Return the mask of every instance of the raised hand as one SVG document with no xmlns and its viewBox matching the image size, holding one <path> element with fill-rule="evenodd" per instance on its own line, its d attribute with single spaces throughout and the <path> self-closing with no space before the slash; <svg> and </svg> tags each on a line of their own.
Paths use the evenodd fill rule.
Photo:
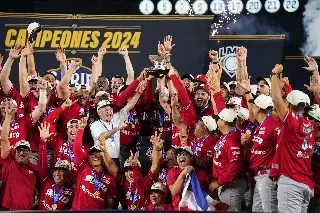
<svg viewBox="0 0 320 213">
<path fill-rule="evenodd" d="M 12 105 L 11 101 L 7 101 L 5 107 L 5 111 L 6 115 L 11 116 L 13 119 L 16 111 L 14 107 Z"/>
<path fill-rule="evenodd" d="M 78 101 L 75 101 L 73 102 L 69 99 L 71 98 L 67 98 L 61 106 L 63 109 L 67 108 L 71 106 L 76 102 Z"/>
<path fill-rule="evenodd" d="M 67 58 L 66 59 L 65 49 L 61 47 L 58 47 L 57 52 L 55 53 L 57 61 L 61 63 L 65 62 Z"/>
<path fill-rule="evenodd" d="M 54 133 L 50 133 L 50 124 L 48 123 L 41 123 L 39 127 L 38 127 L 40 134 L 40 138 L 45 141 L 49 139 L 53 134 Z"/>
<path fill-rule="evenodd" d="M 318 65 L 316 61 L 312 58 L 307 56 L 304 57 L 305 62 L 308 64 L 308 67 L 302 67 L 305 69 L 309 71 L 318 71 Z"/>
<path fill-rule="evenodd" d="M 124 56 L 128 56 L 129 52 L 128 54 L 128 51 L 126 47 L 121 47 L 120 49 L 119 47 L 118 53 L 123 56 L 126 57 Z"/>
<path fill-rule="evenodd" d="M 209 56 L 209 57 L 212 61 L 217 62 L 218 62 L 218 57 L 219 59 L 218 52 L 213 50 L 209 50 L 209 54 L 208 52 Z"/>
<path fill-rule="evenodd" d="M 21 54 L 22 56 L 26 56 L 25 57 L 34 53 L 33 44 L 28 42 L 26 46 L 22 49 Z"/>
<path fill-rule="evenodd" d="M 276 74 L 280 74 L 283 70 L 283 66 L 280 64 L 276 64 L 272 71 L 272 73 Z"/>
<path fill-rule="evenodd" d="M 82 59 L 80 58 L 76 58 L 72 60 L 71 64 L 73 67 L 77 67 L 82 65 Z"/>
<path fill-rule="evenodd" d="M 320 87 L 319 76 L 317 75 L 312 75 L 310 78 L 310 85 L 308 85 L 304 84 L 305 88 L 309 91 L 313 93 L 314 91 L 315 93 L 316 89 Z"/>
<path fill-rule="evenodd" d="M 165 51 L 166 51 L 170 52 L 175 45 L 176 44 L 172 44 L 172 36 L 169 35 L 165 37 L 164 40 L 164 46 L 163 44 Z"/>
<path fill-rule="evenodd" d="M 138 165 L 138 161 L 139 155 L 137 151 L 133 157 L 133 153 L 131 151 L 131 163 L 133 166 L 137 166 Z"/>
<path fill-rule="evenodd" d="M 39 89 L 42 90 L 46 90 L 48 86 L 47 81 L 46 81 L 40 77 L 38 77 L 38 81 L 37 84 Z"/>
<path fill-rule="evenodd" d="M 99 145 L 99 146 L 102 151 L 106 151 L 107 149 L 106 145 L 106 141 L 104 138 L 98 141 L 100 142 Z"/>
<path fill-rule="evenodd" d="M 250 91 L 251 90 L 250 86 L 250 82 L 251 76 L 248 77 L 250 78 L 244 78 L 239 81 L 237 81 L 237 86 L 241 87 L 239 88 L 245 91 L 246 92 Z"/>
<path fill-rule="evenodd" d="M 98 57 L 93 55 L 91 59 L 92 65 L 97 65 L 99 61 Z"/>
<path fill-rule="evenodd" d="M 239 61 L 245 61 L 247 57 L 247 49 L 244 47 L 238 47 L 236 52 L 236 56 Z"/>
<path fill-rule="evenodd" d="M 159 43 L 161 42 L 159 40 L 158 47 L 158 53 L 159 55 L 163 55 L 166 54 L 166 50 L 163 44 Z"/>
<path fill-rule="evenodd" d="M 146 81 L 141 81 L 139 84 L 137 90 L 136 88 L 136 92 L 142 94 L 146 87 Z"/>
<path fill-rule="evenodd" d="M 85 129 L 86 125 L 87 127 L 88 117 L 82 117 L 79 122 L 79 128 L 81 129 Z"/>
<path fill-rule="evenodd" d="M 98 52 L 98 56 L 99 60 L 101 60 L 102 61 L 104 56 L 107 52 L 107 49 L 105 48 L 99 48 Z"/>
<path fill-rule="evenodd" d="M 14 45 L 11 49 L 9 53 L 9 57 L 14 60 L 20 57 L 21 56 L 21 52 L 23 48 L 21 45 Z"/>
</svg>

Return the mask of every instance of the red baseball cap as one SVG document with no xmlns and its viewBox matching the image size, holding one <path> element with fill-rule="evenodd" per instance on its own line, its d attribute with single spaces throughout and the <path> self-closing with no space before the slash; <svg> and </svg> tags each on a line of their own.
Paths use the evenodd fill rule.
<svg viewBox="0 0 320 213">
<path fill-rule="evenodd" d="M 201 84 L 201 85 L 195 88 L 194 92 L 195 92 L 200 89 L 206 90 L 205 91 L 209 94 L 210 94 L 210 90 L 209 86 L 205 84 Z"/>
<path fill-rule="evenodd" d="M 202 74 L 198 74 L 200 75 L 197 75 L 195 79 L 194 78 L 193 82 L 198 82 L 206 84 L 207 82 L 206 75 Z"/>
</svg>

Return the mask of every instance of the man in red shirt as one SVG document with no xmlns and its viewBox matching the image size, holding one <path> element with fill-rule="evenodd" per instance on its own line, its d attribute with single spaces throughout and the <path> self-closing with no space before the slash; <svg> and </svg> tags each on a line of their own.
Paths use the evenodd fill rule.
<svg viewBox="0 0 320 213">
<path fill-rule="evenodd" d="M 271 93 L 274 105 L 279 117 L 283 124 L 283 130 L 280 134 L 280 141 L 278 149 L 281 153 L 280 158 L 280 167 L 282 174 L 278 182 L 278 212 L 306 212 L 310 200 L 313 195 L 314 183 L 312 175 L 311 162 L 311 155 L 314 142 L 313 126 L 311 122 L 304 114 L 305 107 L 307 107 L 310 103 L 309 97 L 303 92 L 296 90 L 290 92 L 287 97 L 289 104 L 289 108 L 287 108 L 282 98 L 281 90 L 279 82 L 278 75 L 283 71 L 283 66 L 277 64 L 272 71 L 272 80 Z"/>
<path fill-rule="evenodd" d="M 236 211 L 241 211 L 241 201 L 246 189 L 247 184 L 244 178 L 241 173 L 242 170 L 244 157 L 243 148 L 240 142 L 240 132 L 235 128 L 236 124 L 237 116 L 236 112 L 234 110 L 225 108 L 218 115 L 218 119 L 217 123 L 219 129 L 222 134 L 219 140 L 216 144 L 214 148 L 213 159 L 213 176 L 214 180 L 209 187 L 211 191 L 218 189 L 218 194 L 221 202 L 228 204 L 230 207 Z"/>
<path fill-rule="evenodd" d="M 256 174 L 254 178 L 256 182 L 253 200 L 252 212 L 272 212 L 277 211 L 277 195 L 276 186 L 269 177 L 270 170 L 276 149 L 278 133 L 280 135 L 280 122 L 276 119 L 272 117 L 273 102 L 271 97 L 261 94 L 255 99 L 248 100 L 252 105 L 252 111 L 254 119 L 259 123 L 258 126 L 252 134 L 243 133 L 241 137 L 241 142 L 251 147 L 251 151 L 249 163 L 251 170 Z M 248 144 L 248 136 L 250 141 Z"/>
<path fill-rule="evenodd" d="M 194 132 L 194 138 L 191 142 L 191 144 L 197 165 L 204 169 L 209 169 L 211 164 L 213 153 L 213 149 L 216 143 L 216 141 L 213 135 L 210 134 L 217 128 L 217 126 L 216 121 L 210 116 L 203 116 L 198 122 L 195 127 Z"/>
<path fill-rule="evenodd" d="M 167 183 L 172 195 L 172 204 L 174 208 L 174 210 L 179 210 L 179 204 L 181 200 L 182 193 L 187 174 L 189 174 L 194 170 L 193 163 L 193 153 L 191 148 L 186 146 L 178 148 L 177 151 L 177 158 L 178 166 L 168 169 Z M 196 173 L 202 190 L 206 192 L 208 192 L 208 185 L 210 181 L 209 175 L 203 170 L 196 170 Z"/>
<path fill-rule="evenodd" d="M 211 103 L 209 102 L 210 100 L 210 88 L 206 85 L 202 84 L 198 87 L 196 87 L 194 91 L 195 93 L 194 99 L 196 107 L 195 106 L 197 118 L 200 119 L 200 117 L 207 115 L 208 116 L 213 116 L 214 114 L 213 108 Z"/>
<path fill-rule="evenodd" d="M 149 191 L 149 197 L 150 201 L 147 204 L 146 210 L 152 211 L 158 211 L 173 210 L 173 209 L 172 205 L 168 204 L 165 204 L 166 197 L 167 193 L 167 187 L 163 184 L 159 182 L 152 184 L 151 190 L 150 188 Z"/>
<path fill-rule="evenodd" d="M 14 117 L 15 111 L 12 106 L 8 104 L 6 108 L 6 115 L 1 136 L 1 155 L 2 175 L 3 187 L 1 193 L 1 205 L 3 209 L 8 210 L 32 210 L 33 203 L 34 199 L 34 193 L 36 185 L 36 177 L 35 170 L 29 162 L 31 151 L 29 142 L 22 140 L 18 141 L 15 145 L 13 150 L 11 151 L 10 143 L 8 138 L 10 130 L 10 124 Z"/>
</svg>

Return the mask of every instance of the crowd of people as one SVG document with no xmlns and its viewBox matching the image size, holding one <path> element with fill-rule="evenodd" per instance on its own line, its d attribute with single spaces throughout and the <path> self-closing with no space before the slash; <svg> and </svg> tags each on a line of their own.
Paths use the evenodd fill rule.
<svg viewBox="0 0 320 213">
<path fill-rule="evenodd" d="M 17 45 L 13 46 L 3 66 L 0 60 L 1 106 L 1 192 L 0 201 L 2 210 L 94 210 L 111 209 L 146 210 L 181 210 L 181 200 L 186 180 L 194 172 L 202 190 L 221 204 L 216 206 L 216 210 L 250 211 L 257 212 L 320 212 L 320 156 L 320 107 L 315 103 L 320 103 L 320 86 L 318 66 L 313 58 L 305 57 L 306 69 L 312 74 L 309 85 L 305 85 L 315 98 L 312 105 L 307 94 L 291 88 L 288 78 L 282 75 L 283 66 L 277 63 L 268 75 L 257 79 L 258 88 L 255 94 L 251 91 L 251 80 L 247 71 L 247 51 L 244 46 L 237 49 L 237 68 L 235 81 L 224 83 L 221 77 L 222 71 L 217 51 L 210 50 L 208 56 L 211 60 L 207 73 L 194 77 L 190 74 L 182 75 L 171 64 L 170 53 L 174 46 L 171 36 L 166 36 L 162 44 L 158 43 L 158 60 L 166 66 L 167 74 L 156 76 L 144 69 L 135 80 L 135 74 L 126 47 L 119 48 L 119 54 L 123 56 L 127 72 L 127 78 L 117 74 L 109 81 L 103 74 L 103 59 L 107 53 L 106 49 L 100 48 L 96 56 L 92 56 L 92 73 L 88 85 L 75 85 L 70 83 L 73 74 L 82 63 L 80 58 L 75 59 L 67 66 L 65 50 L 59 47 L 55 56 L 60 65 L 62 76 L 60 82 L 52 72 L 36 73 L 33 43 L 28 43 L 24 46 Z M 19 60 L 19 91 L 10 80 L 11 66 Z"/>
</svg>

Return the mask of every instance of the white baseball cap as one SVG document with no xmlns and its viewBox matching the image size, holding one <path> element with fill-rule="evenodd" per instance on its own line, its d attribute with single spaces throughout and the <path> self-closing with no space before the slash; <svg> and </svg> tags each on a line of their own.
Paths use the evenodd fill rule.
<svg viewBox="0 0 320 213">
<path fill-rule="evenodd" d="M 155 182 L 157 183 L 154 183 L 150 189 L 148 191 L 149 193 L 153 191 L 157 191 L 155 192 L 161 191 L 165 193 L 166 195 L 167 193 L 167 187 L 163 184 L 159 182 Z"/>
<path fill-rule="evenodd" d="M 242 103 L 241 98 L 237 97 L 231 97 L 227 103 L 227 105 L 233 105 L 237 107 L 241 107 L 241 101 Z"/>
<path fill-rule="evenodd" d="M 77 92 L 78 91 L 82 89 L 89 91 L 91 90 L 91 89 L 90 85 L 86 84 L 79 84 L 81 85 L 76 85 Z"/>
<path fill-rule="evenodd" d="M 226 88 L 228 91 L 229 93 L 230 91 L 230 87 L 228 83 L 225 82 L 224 81 L 222 86 Z"/>
<path fill-rule="evenodd" d="M 254 99 L 249 100 L 249 103 L 253 103 L 257 106 L 262 109 L 268 109 L 266 108 L 271 107 L 275 106 L 273 104 L 272 98 L 269 96 L 263 95 L 265 94 L 261 94 Z"/>
<path fill-rule="evenodd" d="M 296 106 L 300 103 L 305 103 L 306 105 L 310 105 L 310 99 L 308 95 L 298 90 L 292 90 L 287 96 L 287 101 L 291 104 L 295 106 Z"/>
<path fill-rule="evenodd" d="M 230 123 L 235 121 L 236 117 L 237 119 L 237 113 L 232 109 L 228 109 L 226 108 L 222 110 L 218 115 L 219 118 L 225 121 Z"/>
<path fill-rule="evenodd" d="M 244 120 L 248 120 L 249 118 L 249 110 L 247 108 L 241 107 L 236 109 L 235 110 L 236 114 L 237 112 L 238 117 Z"/>
<path fill-rule="evenodd" d="M 102 100 L 98 102 L 97 107 L 97 111 L 98 111 L 102 108 L 108 106 L 113 107 L 113 104 L 107 100 Z"/>
<path fill-rule="evenodd" d="M 101 146 L 95 145 L 91 147 L 90 148 L 88 153 L 90 154 L 96 151 L 101 152 L 102 151 L 100 147 Z"/>
<path fill-rule="evenodd" d="M 193 155 L 194 154 L 190 146 L 180 146 L 182 147 L 178 147 L 176 148 L 176 152 L 177 154 L 183 151 L 185 151 L 189 153 L 191 155 Z"/>
<path fill-rule="evenodd" d="M 312 105 L 310 110 L 308 110 L 307 114 L 316 120 L 320 122 L 320 109 L 318 104 L 314 104 L 316 105 Z"/>
<path fill-rule="evenodd" d="M 58 160 L 55 164 L 54 169 L 64 169 L 68 171 L 72 170 L 71 169 L 71 164 L 66 160 Z"/>
<path fill-rule="evenodd" d="M 30 144 L 28 141 L 25 140 L 21 140 L 17 142 L 14 147 L 16 149 L 19 147 L 28 147 L 26 148 L 31 149 Z"/>
<path fill-rule="evenodd" d="M 27 80 L 28 82 L 33 80 L 38 81 L 38 77 L 34 75 L 29 75 L 27 78 Z"/>
<path fill-rule="evenodd" d="M 210 132 L 211 132 L 217 129 L 217 124 L 215 119 L 211 116 L 202 116 L 201 118 L 204 124 Z"/>
<path fill-rule="evenodd" d="M 96 93 L 95 97 L 100 97 L 104 95 L 106 95 L 110 94 L 105 91 L 100 91 Z"/>
<path fill-rule="evenodd" d="M 267 82 L 267 84 L 270 88 L 271 90 L 271 84 L 272 86 L 270 78 L 266 78 L 258 77 L 257 80 L 259 82 L 262 80 Z"/>
<path fill-rule="evenodd" d="M 73 119 L 69 120 L 67 124 L 67 128 L 69 128 L 72 124 L 76 123 L 79 124 L 79 120 L 77 119 Z"/>
</svg>

